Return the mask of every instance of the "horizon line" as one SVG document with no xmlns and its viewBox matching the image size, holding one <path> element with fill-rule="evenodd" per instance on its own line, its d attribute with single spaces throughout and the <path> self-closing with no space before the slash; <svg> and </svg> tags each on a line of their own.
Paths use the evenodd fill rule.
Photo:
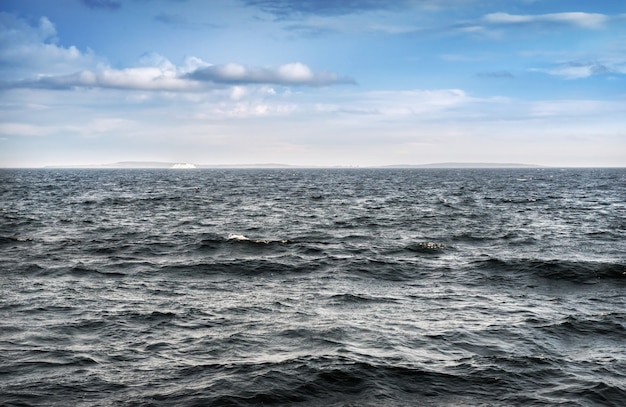
<svg viewBox="0 0 626 407">
<path fill-rule="evenodd" d="M 493 162 L 444 162 L 420 164 L 397 164 L 375 165 L 305 165 L 274 163 L 221 164 L 198 164 L 186 162 L 135 161 L 122 161 L 117 163 L 101 164 L 60 165 L 0 167 L 2 169 L 256 169 L 356 169 L 409 169 L 413 168 L 434 169 L 467 169 L 530 168 L 626 168 L 626 166 L 596 165 L 587 166 L 573 165 L 548 165 L 505 162 L 501 163 Z"/>
</svg>

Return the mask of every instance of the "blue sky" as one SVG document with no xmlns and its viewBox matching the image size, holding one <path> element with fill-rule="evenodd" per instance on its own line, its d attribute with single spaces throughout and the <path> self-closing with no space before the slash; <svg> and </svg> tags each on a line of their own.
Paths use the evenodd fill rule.
<svg viewBox="0 0 626 407">
<path fill-rule="evenodd" d="M 278 163 L 299 165 L 360 166 L 446 162 L 513 162 L 560 166 L 626 166 L 626 2 L 619 0 L 593 1 L 562 0 L 219 0 L 0 0 L 0 167 L 28 167 L 109 163 L 121 161 L 158 161 L 215 164 Z"/>
</svg>

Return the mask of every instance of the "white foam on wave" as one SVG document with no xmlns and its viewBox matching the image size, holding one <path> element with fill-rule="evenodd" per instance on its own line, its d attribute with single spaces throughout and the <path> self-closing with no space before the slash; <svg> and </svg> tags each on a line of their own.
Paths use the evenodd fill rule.
<svg viewBox="0 0 626 407">
<path fill-rule="evenodd" d="M 249 238 L 243 235 L 239 234 L 230 233 L 227 239 L 230 240 L 246 241 L 250 240 Z"/>
<path fill-rule="evenodd" d="M 289 243 L 289 240 L 285 239 L 281 240 L 259 239 L 251 239 L 241 234 L 229 233 L 227 240 L 243 241 L 264 244 L 278 243 L 285 244 Z"/>
</svg>

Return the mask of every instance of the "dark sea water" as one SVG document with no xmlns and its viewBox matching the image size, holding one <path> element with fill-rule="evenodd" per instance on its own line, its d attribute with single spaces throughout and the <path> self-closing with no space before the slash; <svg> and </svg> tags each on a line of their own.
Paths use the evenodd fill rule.
<svg viewBox="0 0 626 407">
<path fill-rule="evenodd" d="M 626 169 L 381 170 L 0 170 L 0 406 L 231 406 L 266 405 L 329 406 L 623 406 L 626 402 Z"/>
</svg>

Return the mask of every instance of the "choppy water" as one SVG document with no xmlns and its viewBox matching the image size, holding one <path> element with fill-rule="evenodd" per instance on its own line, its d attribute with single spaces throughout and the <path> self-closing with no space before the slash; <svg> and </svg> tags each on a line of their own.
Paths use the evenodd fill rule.
<svg viewBox="0 0 626 407">
<path fill-rule="evenodd" d="M 389 406 L 508 405 L 619 406 L 626 400 L 626 169 L 522 169 L 502 170 L 0 170 L 0 404 L 11 406 L 172 405 L 189 406 L 272 405 Z"/>
</svg>

